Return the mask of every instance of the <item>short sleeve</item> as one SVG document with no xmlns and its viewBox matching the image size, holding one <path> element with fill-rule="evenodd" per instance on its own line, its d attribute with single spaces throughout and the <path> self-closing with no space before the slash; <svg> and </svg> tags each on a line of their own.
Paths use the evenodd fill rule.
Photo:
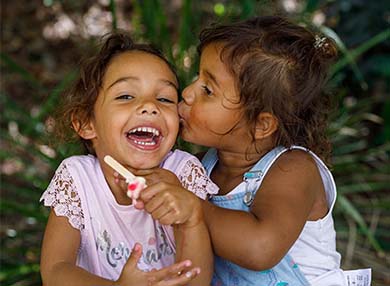
<svg viewBox="0 0 390 286">
<path fill-rule="evenodd" d="M 58 168 L 48 187 L 41 197 L 39 201 L 43 201 L 43 204 L 52 208 L 57 216 L 62 216 L 67 217 L 69 222 L 71 226 L 79 230 L 84 229 L 84 215 L 81 206 L 81 201 L 79 196 L 73 179 L 68 169 L 67 165 L 63 162 Z"/>
<path fill-rule="evenodd" d="M 217 194 L 219 189 L 217 185 L 211 181 L 206 172 L 206 171 L 200 162 L 196 157 L 192 157 L 186 161 L 177 175 L 183 186 L 185 188 L 192 192 L 199 197 L 203 199 L 206 199 L 208 195 L 212 195 Z"/>
</svg>

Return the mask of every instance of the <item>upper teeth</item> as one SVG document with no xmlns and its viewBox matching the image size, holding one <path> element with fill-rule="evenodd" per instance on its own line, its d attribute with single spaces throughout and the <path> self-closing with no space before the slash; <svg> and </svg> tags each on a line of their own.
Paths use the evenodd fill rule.
<svg viewBox="0 0 390 286">
<path fill-rule="evenodd" d="M 157 129 L 150 127 L 137 127 L 139 128 L 135 128 L 129 131 L 131 132 L 128 133 L 133 133 L 138 131 L 139 132 L 146 132 L 153 133 L 153 135 L 158 136 L 160 135 L 159 131 Z"/>
</svg>

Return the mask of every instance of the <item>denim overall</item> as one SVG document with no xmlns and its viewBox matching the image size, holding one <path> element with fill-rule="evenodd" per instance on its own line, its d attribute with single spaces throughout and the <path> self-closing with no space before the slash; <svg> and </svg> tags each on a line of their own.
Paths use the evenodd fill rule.
<svg viewBox="0 0 390 286">
<path fill-rule="evenodd" d="M 293 286 L 310 285 L 300 270 L 297 264 L 296 265 L 288 253 L 276 266 L 271 269 L 259 271 L 248 270 L 220 257 L 215 256 L 213 279 L 211 285 L 216 286 Z M 210 200 L 213 204 L 223 208 L 239 210 L 249 212 L 252 203 L 255 195 L 260 186 L 263 177 L 277 157 L 282 153 L 288 149 L 284 147 L 276 147 L 265 155 L 250 171 L 244 174 L 243 182 L 239 185 L 229 194 L 222 196 L 213 196 Z M 216 149 L 209 149 L 202 161 L 209 175 L 214 167 L 218 160 Z"/>
</svg>

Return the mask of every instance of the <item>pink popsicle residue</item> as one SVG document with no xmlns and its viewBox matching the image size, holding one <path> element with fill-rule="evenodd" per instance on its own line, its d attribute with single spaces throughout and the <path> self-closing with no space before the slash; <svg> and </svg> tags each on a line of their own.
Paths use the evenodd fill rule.
<svg viewBox="0 0 390 286">
<path fill-rule="evenodd" d="M 137 200 L 139 197 L 141 191 L 146 187 L 145 180 L 145 179 L 141 177 L 137 177 L 132 180 L 133 181 L 128 182 L 127 192 L 127 196 L 133 200 L 133 204 L 136 204 Z"/>
</svg>

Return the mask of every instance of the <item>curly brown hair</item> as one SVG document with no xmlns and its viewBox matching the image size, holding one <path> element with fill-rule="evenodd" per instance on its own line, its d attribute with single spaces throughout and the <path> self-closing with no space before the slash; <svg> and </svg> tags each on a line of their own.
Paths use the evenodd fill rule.
<svg viewBox="0 0 390 286">
<path fill-rule="evenodd" d="M 332 105 L 329 94 L 324 93 L 323 89 L 327 79 L 328 68 L 337 55 L 337 49 L 332 40 L 325 37 L 319 37 L 307 29 L 278 16 L 265 16 L 251 19 L 231 24 L 210 26 L 202 31 L 199 36 L 200 42 L 198 48 L 199 54 L 209 43 L 221 43 L 223 47 L 220 57 L 236 80 L 235 84 L 240 94 L 240 101 L 245 110 L 246 118 L 253 127 L 253 133 L 257 116 L 262 112 L 271 112 L 278 120 L 278 129 L 276 133 L 275 145 L 282 145 L 286 147 L 293 145 L 300 145 L 312 150 L 327 162 L 330 156 L 331 148 L 326 132 L 328 115 Z"/>
<path fill-rule="evenodd" d="M 114 57 L 125 52 L 132 51 L 140 51 L 154 55 L 163 60 L 171 69 L 177 80 L 177 75 L 175 69 L 159 50 L 149 44 L 135 43 L 129 35 L 122 31 L 118 31 L 103 36 L 101 40 L 102 44 L 99 51 L 94 56 L 81 60 L 79 75 L 72 86 L 62 95 L 61 102 L 55 116 L 54 134 L 57 140 L 56 144 L 77 140 L 80 140 L 84 145 L 86 153 L 95 154 L 91 142 L 82 138 L 78 135 L 78 131 L 94 117 L 94 106 L 100 90 L 102 86 L 102 82 L 108 66 Z M 78 130 L 74 130 L 72 122 L 78 122 Z"/>
</svg>

